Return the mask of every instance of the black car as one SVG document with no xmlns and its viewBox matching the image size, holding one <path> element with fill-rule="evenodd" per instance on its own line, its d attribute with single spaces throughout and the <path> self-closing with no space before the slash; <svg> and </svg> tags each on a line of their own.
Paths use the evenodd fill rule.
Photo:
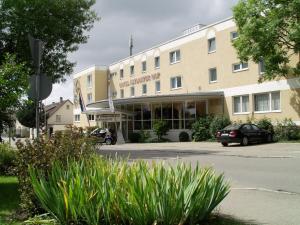
<svg viewBox="0 0 300 225">
<path fill-rule="evenodd" d="M 250 143 L 271 142 L 273 141 L 273 133 L 270 132 L 266 130 L 262 129 L 257 126 L 253 124 L 232 124 L 228 126 L 219 131 L 217 131 L 216 136 L 218 142 L 220 142 L 224 146 L 228 146 L 229 143 L 239 143 L 244 146 L 248 145 Z"/>
</svg>

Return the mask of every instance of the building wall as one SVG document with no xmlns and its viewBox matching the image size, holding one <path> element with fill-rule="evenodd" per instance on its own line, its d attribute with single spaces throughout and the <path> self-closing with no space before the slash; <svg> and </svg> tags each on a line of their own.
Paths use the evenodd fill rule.
<svg viewBox="0 0 300 225">
<path fill-rule="evenodd" d="M 73 103 L 69 101 L 65 102 L 52 116 L 48 118 L 47 122 L 49 126 L 56 125 L 64 125 L 62 126 L 68 125 L 72 125 L 73 123 Z M 57 121 L 57 116 L 60 116 L 60 122 L 58 119 Z M 66 107 L 68 106 L 69 108 Z"/>
<path fill-rule="evenodd" d="M 107 81 L 108 72 L 106 67 L 98 66 L 94 66 L 87 69 L 75 75 L 73 79 L 74 85 L 74 108 L 73 113 L 74 121 L 74 125 L 79 127 L 96 126 L 96 120 L 90 121 L 89 122 L 88 117 L 86 114 L 82 114 L 81 111 L 79 101 L 79 89 L 80 89 L 85 106 L 88 104 L 88 94 L 92 94 L 92 102 L 98 101 L 102 100 L 107 99 L 107 95 L 108 79 Z M 90 75 L 92 79 L 92 85 L 88 87 L 87 78 Z M 80 115 L 80 121 L 75 121 L 75 115 Z"/>
</svg>

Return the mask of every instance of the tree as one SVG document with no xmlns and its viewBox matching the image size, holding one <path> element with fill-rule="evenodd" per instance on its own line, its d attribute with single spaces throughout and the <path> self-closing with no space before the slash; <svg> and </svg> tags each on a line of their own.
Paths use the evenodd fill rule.
<svg viewBox="0 0 300 225">
<path fill-rule="evenodd" d="M 159 142 L 162 138 L 162 136 L 166 135 L 169 130 L 169 127 L 166 121 L 164 120 L 158 120 L 156 121 L 155 121 L 153 125 L 153 129 L 156 135 L 157 135 L 158 140 Z"/>
<path fill-rule="evenodd" d="M 12 117 L 13 111 L 16 108 L 20 105 L 21 96 L 25 94 L 28 86 L 28 70 L 24 64 L 17 64 L 15 55 L 5 54 L 4 61 L 3 59 L 3 64 L 0 64 L 0 135 L 5 127 L 11 127 L 13 124 L 14 118 Z"/>
<path fill-rule="evenodd" d="M 74 64 L 67 59 L 68 54 L 78 49 L 78 45 L 86 42 L 88 37 L 86 32 L 92 28 L 94 21 L 98 19 L 95 12 L 91 8 L 96 0 L 6 0 L 0 0 L 0 7 L 0 66 L 3 61 L 2 53 L 10 53 L 15 54 L 19 63 L 25 62 L 27 66 L 31 69 L 31 74 L 33 74 L 29 44 L 28 39 L 29 34 L 46 42 L 41 69 L 41 71 L 51 77 L 54 83 L 64 79 L 63 75 L 71 75 Z"/>
<path fill-rule="evenodd" d="M 300 75 L 300 0 L 240 0 L 238 4 L 233 8 L 234 19 L 237 25 L 239 35 L 238 39 L 234 40 L 233 45 L 237 50 L 239 58 L 244 61 L 252 60 L 257 63 L 263 60 L 265 67 L 265 72 L 262 78 L 264 80 L 270 80 L 280 76 L 287 77 Z"/>
</svg>

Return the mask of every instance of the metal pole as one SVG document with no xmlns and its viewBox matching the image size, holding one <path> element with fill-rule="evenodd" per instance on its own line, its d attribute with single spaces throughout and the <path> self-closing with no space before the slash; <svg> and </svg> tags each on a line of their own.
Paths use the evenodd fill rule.
<svg viewBox="0 0 300 225">
<path fill-rule="evenodd" d="M 40 88 L 40 78 L 39 73 L 40 75 L 40 66 L 39 64 L 37 68 L 36 81 L 36 98 L 35 102 L 36 108 L 36 136 L 37 140 L 39 137 L 39 126 L 40 128 L 39 123 L 39 104 Z"/>
</svg>

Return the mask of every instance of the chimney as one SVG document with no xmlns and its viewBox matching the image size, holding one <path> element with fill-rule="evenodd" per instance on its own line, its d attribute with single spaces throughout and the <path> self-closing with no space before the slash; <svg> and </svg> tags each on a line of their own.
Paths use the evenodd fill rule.
<svg viewBox="0 0 300 225">
<path fill-rule="evenodd" d="M 63 97 L 60 97 L 60 102 L 63 102 Z"/>
</svg>

